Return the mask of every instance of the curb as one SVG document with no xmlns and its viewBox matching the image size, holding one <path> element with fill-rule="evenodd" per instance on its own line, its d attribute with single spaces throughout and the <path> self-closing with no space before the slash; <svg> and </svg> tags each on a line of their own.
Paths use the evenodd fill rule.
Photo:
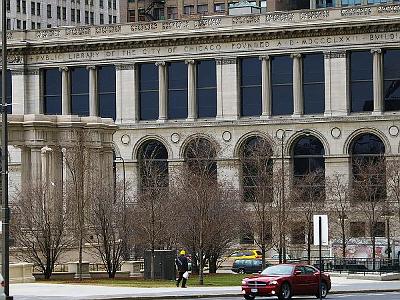
<svg viewBox="0 0 400 300">
<path fill-rule="evenodd" d="M 165 296 L 161 296 L 163 295 L 157 296 L 131 296 L 125 297 L 127 296 L 108 298 L 90 298 L 90 300 L 106 300 L 104 299 L 111 300 L 146 300 L 161 299 L 165 300 L 172 299 L 208 299 L 212 298 L 239 297 L 243 295 L 240 293 L 235 294 L 218 294 L 196 295 L 187 295 Z M 400 292 L 400 288 L 398 289 L 375 289 L 356 291 L 337 291 L 329 292 L 329 294 L 360 294 L 373 293 L 377 293 L 382 292 L 380 293 Z"/>
</svg>

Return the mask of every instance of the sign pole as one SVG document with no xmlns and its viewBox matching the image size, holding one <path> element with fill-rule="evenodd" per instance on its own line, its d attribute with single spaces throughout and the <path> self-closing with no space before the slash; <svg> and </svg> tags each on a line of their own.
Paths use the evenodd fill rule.
<svg viewBox="0 0 400 300">
<path fill-rule="evenodd" d="M 322 218 L 323 217 L 319 216 L 319 299 L 322 300 L 322 288 L 321 290 L 322 284 Z"/>
</svg>

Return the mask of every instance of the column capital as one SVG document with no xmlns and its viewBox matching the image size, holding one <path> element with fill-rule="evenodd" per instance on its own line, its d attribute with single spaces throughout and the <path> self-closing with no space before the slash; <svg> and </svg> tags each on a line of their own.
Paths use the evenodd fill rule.
<svg viewBox="0 0 400 300">
<path fill-rule="evenodd" d="M 89 65 L 91 66 L 86 66 L 86 69 L 89 70 L 96 70 L 96 66 L 94 65 Z"/>
<path fill-rule="evenodd" d="M 188 64 L 192 65 L 196 63 L 196 61 L 192 59 L 188 59 L 190 60 L 185 60 L 185 64 L 187 64 L 190 65 Z"/>
<path fill-rule="evenodd" d="M 268 55 L 262 55 L 264 56 L 259 56 L 259 60 L 263 61 L 264 60 L 268 60 L 266 61 L 270 60 L 270 56 Z"/>
<path fill-rule="evenodd" d="M 64 71 L 65 72 L 69 71 L 69 67 L 65 66 L 61 66 L 63 67 L 59 67 L 59 71 L 62 72 Z"/>
<path fill-rule="evenodd" d="M 303 56 L 302 55 L 301 53 L 293 53 L 289 56 L 291 56 L 291 58 L 295 59 L 295 58 L 299 59 Z"/>
<path fill-rule="evenodd" d="M 156 62 L 155 65 L 158 66 L 165 66 L 166 64 L 166 62 L 164 61 L 158 61 L 160 62 Z"/>
<path fill-rule="evenodd" d="M 382 53 L 382 49 L 378 48 L 374 48 L 369 51 L 373 54 L 378 53 L 376 54 L 381 54 Z"/>
</svg>

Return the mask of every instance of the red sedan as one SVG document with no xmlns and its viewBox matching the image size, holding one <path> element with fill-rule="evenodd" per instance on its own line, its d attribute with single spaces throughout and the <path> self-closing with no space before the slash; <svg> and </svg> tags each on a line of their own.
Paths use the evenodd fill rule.
<svg viewBox="0 0 400 300">
<path fill-rule="evenodd" d="M 295 295 L 314 295 L 319 298 L 319 270 L 311 266 L 302 264 L 281 264 L 279 265 L 271 266 L 267 268 L 258 276 L 243 279 L 242 284 L 242 294 L 246 300 L 253 300 L 257 296 L 277 296 L 279 300 L 285 300 L 290 299 Z M 329 275 L 322 273 L 322 278 L 321 289 L 322 298 L 326 297 L 331 287 L 331 281 Z"/>
</svg>

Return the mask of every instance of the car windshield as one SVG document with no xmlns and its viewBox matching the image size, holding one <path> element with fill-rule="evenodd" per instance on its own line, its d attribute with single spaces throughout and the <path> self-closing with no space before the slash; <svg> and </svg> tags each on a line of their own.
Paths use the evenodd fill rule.
<svg viewBox="0 0 400 300">
<path fill-rule="evenodd" d="M 289 265 L 279 265 L 275 266 L 272 266 L 265 269 L 261 274 L 264 275 L 288 275 L 292 274 L 293 268 L 293 266 Z"/>
</svg>

